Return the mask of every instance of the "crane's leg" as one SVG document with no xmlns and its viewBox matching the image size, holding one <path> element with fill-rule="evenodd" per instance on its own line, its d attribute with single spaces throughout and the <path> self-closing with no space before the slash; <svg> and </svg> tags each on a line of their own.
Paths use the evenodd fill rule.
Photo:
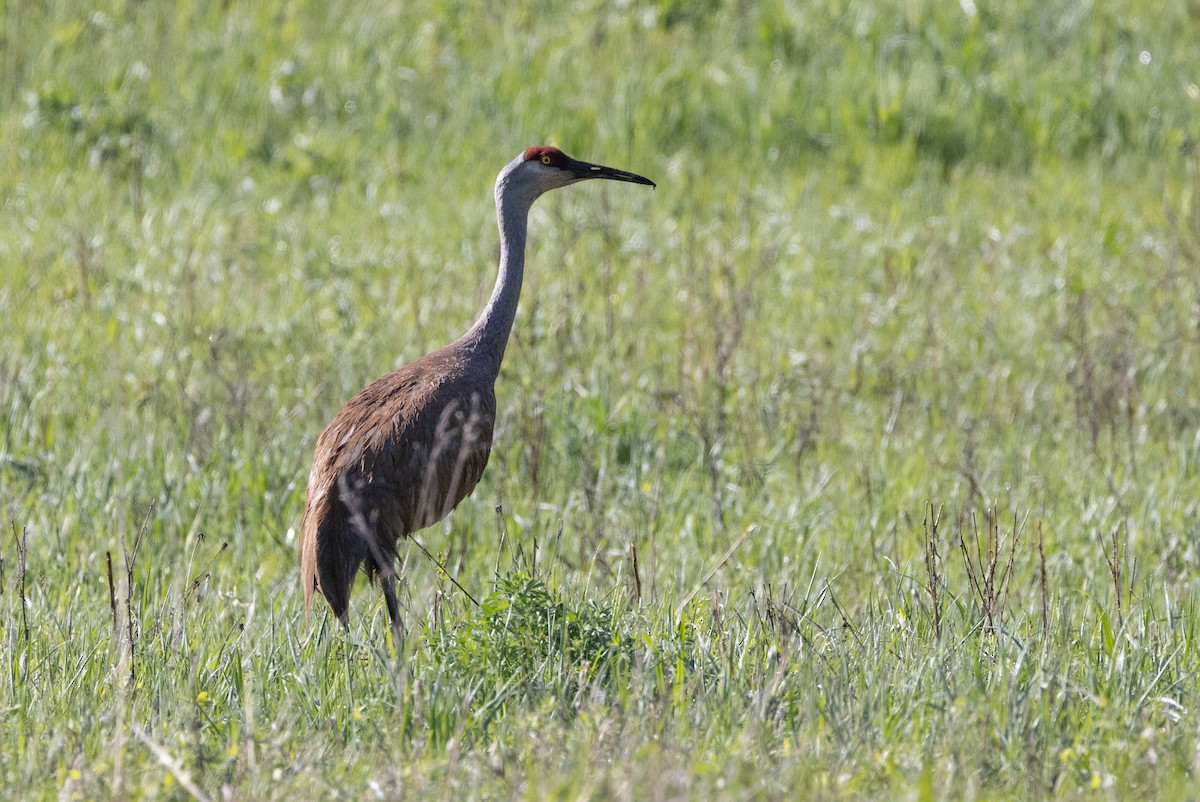
<svg viewBox="0 0 1200 802">
<path fill-rule="evenodd" d="M 390 566 L 380 573 L 380 582 L 387 606 L 392 634 L 393 648 L 398 656 L 400 653 L 402 639 L 404 635 L 404 625 L 400 615 L 395 589 L 395 570 Z"/>
</svg>

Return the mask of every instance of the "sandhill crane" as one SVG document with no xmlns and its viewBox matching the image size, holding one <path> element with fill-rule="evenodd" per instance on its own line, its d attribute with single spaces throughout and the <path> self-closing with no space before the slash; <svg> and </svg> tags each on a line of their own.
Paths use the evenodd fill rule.
<svg viewBox="0 0 1200 802">
<path fill-rule="evenodd" d="M 397 541 L 444 518 L 478 484 L 490 455 L 496 407 L 494 387 L 517 308 L 523 273 L 528 214 L 533 202 L 546 191 L 591 179 L 606 179 L 655 186 L 654 182 L 633 173 L 575 160 L 553 146 L 529 148 L 500 171 L 494 188 L 500 239 L 499 275 L 488 303 L 472 327 L 456 341 L 378 379 L 348 401 L 318 438 L 314 451 L 299 545 L 306 612 L 311 610 L 314 589 L 324 596 L 336 616 L 347 629 L 350 591 L 359 567 L 381 584 L 395 641 L 403 631 L 394 586 Z"/>
</svg>

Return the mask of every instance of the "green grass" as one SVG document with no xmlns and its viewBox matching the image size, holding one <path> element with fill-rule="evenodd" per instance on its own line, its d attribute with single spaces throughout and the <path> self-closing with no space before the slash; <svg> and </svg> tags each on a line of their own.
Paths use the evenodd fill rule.
<svg viewBox="0 0 1200 802">
<path fill-rule="evenodd" d="M 484 4 L 9 3 L 0 4 L 0 614 L 0 796 L 17 799 L 446 799 L 1195 798 L 1200 791 L 1200 197 L 1200 5 L 1179 1 L 1152 12 L 1137 4 L 832 3 Z M 421 539 L 482 604 L 477 608 L 417 549 L 403 547 L 402 600 L 409 636 L 394 660 L 380 594 L 360 581 L 346 635 L 320 602 L 306 621 L 294 551 L 312 442 L 336 409 L 366 382 L 463 332 L 494 281 L 493 175 L 525 146 L 543 143 L 654 178 L 660 187 L 587 186 L 547 196 L 535 209 L 524 298 L 499 384 L 496 451 L 476 494 Z"/>
</svg>

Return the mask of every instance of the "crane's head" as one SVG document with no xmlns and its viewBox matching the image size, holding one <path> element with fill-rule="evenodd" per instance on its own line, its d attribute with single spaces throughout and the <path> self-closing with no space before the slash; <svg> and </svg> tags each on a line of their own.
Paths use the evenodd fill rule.
<svg viewBox="0 0 1200 802">
<path fill-rule="evenodd" d="M 573 159 L 555 147 L 538 146 L 529 148 L 502 170 L 497 180 L 497 198 L 511 191 L 526 197 L 528 204 L 546 191 L 593 179 L 604 179 L 628 182 L 656 187 L 655 183 L 642 176 L 629 172 Z"/>
</svg>

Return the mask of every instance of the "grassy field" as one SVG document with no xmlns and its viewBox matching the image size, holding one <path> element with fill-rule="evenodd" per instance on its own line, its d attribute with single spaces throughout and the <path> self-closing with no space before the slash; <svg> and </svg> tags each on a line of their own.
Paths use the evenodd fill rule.
<svg viewBox="0 0 1200 802">
<path fill-rule="evenodd" d="M 11 799 L 805 799 L 1198 798 L 1200 780 L 1200 3 L 1107 3 L 573 2 L 320 4 L 0 0 L 0 714 L 0 796 Z M 295 547 L 311 448 L 324 423 L 364 383 L 461 334 L 485 302 L 495 276 L 494 173 L 534 143 L 647 175 L 659 189 L 589 185 L 548 195 L 534 210 L 524 297 L 500 381 L 496 449 L 476 494 L 421 540 L 482 604 L 477 607 L 415 548 L 403 548 L 401 601 L 410 634 L 393 659 L 380 593 L 359 580 L 347 635 L 320 602 L 305 620 Z"/>
</svg>

